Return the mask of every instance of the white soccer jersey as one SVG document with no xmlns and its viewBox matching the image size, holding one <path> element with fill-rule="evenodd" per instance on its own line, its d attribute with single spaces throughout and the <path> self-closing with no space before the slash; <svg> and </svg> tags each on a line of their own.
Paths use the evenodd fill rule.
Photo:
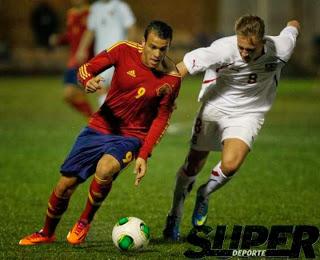
<svg viewBox="0 0 320 260">
<path fill-rule="evenodd" d="M 256 60 L 246 64 L 241 57 L 237 45 L 237 40 L 236 36 L 225 37 L 213 42 L 210 47 L 197 49 L 186 54 L 183 61 L 187 68 L 190 74 L 206 71 L 199 96 L 199 100 L 215 107 L 219 110 L 229 114 L 258 113 L 264 114 L 271 108 L 276 92 L 281 70 L 290 57 L 295 46 L 298 31 L 295 27 L 289 26 L 282 30 L 278 36 L 265 36 L 264 54 Z"/>
<path fill-rule="evenodd" d="M 88 29 L 95 32 L 95 42 L 94 47 L 95 55 L 106 49 L 110 47 L 115 43 L 119 41 L 125 40 L 127 37 L 127 29 L 132 26 L 135 22 L 135 18 L 128 4 L 120 0 L 112 0 L 108 1 L 98 1 L 93 4 L 90 8 L 90 12 L 88 18 Z"/>
</svg>

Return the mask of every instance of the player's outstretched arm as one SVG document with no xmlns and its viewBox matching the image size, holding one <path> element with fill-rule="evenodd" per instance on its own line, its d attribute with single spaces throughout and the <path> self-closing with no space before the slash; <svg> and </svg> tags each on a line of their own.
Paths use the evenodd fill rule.
<svg viewBox="0 0 320 260">
<path fill-rule="evenodd" d="M 300 23 L 296 20 L 292 20 L 288 22 L 287 25 L 288 26 L 292 26 L 296 28 L 297 28 L 297 29 L 300 34 Z"/>
<path fill-rule="evenodd" d="M 86 93 L 93 93 L 99 89 L 103 88 L 102 87 L 101 85 L 104 79 L 102 78 L 104 77 L 98 76 L 96 77 L 95 77 L 89 80 L 88 81 L 86 84 L 85 89 Z"/>
<path fill-rule="evenodd" d="M 183 61 L 181 61 L 181 62 L 176 65 L 178 66 L 176 66 L 178 71 L 181 76 L 181 77 L 185 77 L 188 73 L 187 67 L 185 65 Z"/>
<path fill-rule="evenodd" d="M 136 174 L 135 183 L 136 186 L 138 186 L 142 179 L 145 175 L 147 170 L 147 161 L 144 159 L 140 157 L 139 157 L 136 159 L 134 173 Z"/>
</svg>

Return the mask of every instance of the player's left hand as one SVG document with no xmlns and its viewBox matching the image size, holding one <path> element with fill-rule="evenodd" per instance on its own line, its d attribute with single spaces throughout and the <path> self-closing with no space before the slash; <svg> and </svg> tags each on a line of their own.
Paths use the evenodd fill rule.
<svg viewBox="0 0 320 260">
<path fill-rule="evenodd" d="M 136 175 L 135 181 L 135 185 L 138 186 L 142 179 L 145 175 L 147 170 L 147 161 L 140 157 L 139 156 L 136 160 L 134 172 Z"/>
</svg>

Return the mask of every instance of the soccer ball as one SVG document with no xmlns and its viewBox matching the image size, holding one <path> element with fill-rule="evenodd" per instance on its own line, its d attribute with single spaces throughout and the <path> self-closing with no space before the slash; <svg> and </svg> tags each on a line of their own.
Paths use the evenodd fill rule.
<svg viewBox="0 0 320 260">
<path fill-rule="evenodd" d="M 149 228 L 141 219 L 134 217 L 123 217 L 118 220 L 113 229 L 112 234 L 112 239 L 115 246 L 121 250 L 128 251 L 126 250 L 140 249 L 144 247 L 148 244 L 150 237 L 150 232 Z"/>
</svg>

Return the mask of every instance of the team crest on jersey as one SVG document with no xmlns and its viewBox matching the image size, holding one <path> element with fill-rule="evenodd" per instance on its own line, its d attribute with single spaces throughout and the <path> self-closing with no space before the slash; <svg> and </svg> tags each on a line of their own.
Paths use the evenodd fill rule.
<svg viewBox="0 0 320 260">
<path fill-rule="evenodd" d="M 277 67 L 277 63 L 268 63 L 266 64 L 265 65 L 265 71 L 268 72 L 275 71 Z"/>
<path fill-rule="evenodd" d="M 131 70 L 127 72 L 128 75 L 132 77 L 136 77 L 135 70 Z"/>
<path fill-rule="evenodd" d="M 165 84 L 156 89 L 157 96 L 161 96 L 172 93 L 172 87 L 167 83 L 165 83 Z"/>
</svg>

